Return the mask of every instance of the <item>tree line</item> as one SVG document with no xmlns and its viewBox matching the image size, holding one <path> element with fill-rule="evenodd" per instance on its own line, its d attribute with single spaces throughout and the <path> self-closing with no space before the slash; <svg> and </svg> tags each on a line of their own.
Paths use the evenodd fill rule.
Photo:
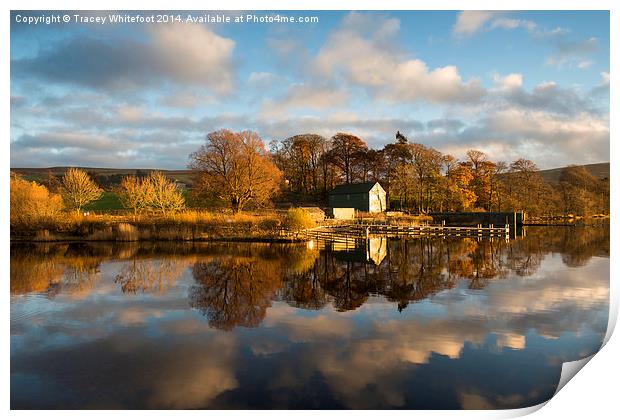
<svg viewBox="0 0 620 420">
<path fill-rule="evenodd" d="M 194 183 L 188 198 L 191 206 L 200 208 L 227 207 L 234 212 L 265 206 L 274 201 L 325 203 L 328 192 L 338 184 L 374 181 L 379 181 L 387 192 L 389 209 L 421 214 L 436 211 L 525 211 L 532 215 L 578 215 L 609 214 L 609 179 L 598 179 L 582 167 L 572 166 L 563 169 L 558 183 L 549 183 L 542 178 L 535 163 L 522 157 L 512 162 L 493 161 L 481 150 L 468 150 L 465 158 L 461 160 L 425 145 L 410 141 L 398 131 L 394 140 L 380 149 L 370 148 L 361 138 L 349 133 L 338 133 L 328 139 L 316 134 L 298 134 L 279 141 L 272 141 L 268 150 L 258 133 L 250 131 L 235 132 L 224 129 L 208 134 L 204 145 L 189 156 L 188 167 L 194 171 Z M 35 216 L 54 217 L 63 209 L 81 212 L 84 206 L 102 197 L 103 190 L 88 172 L 70 167 L 60 179 L 50 175 L 43 185 L 27 181 L 11 173 L 11 222 L 26 223 Z M 174 182 L 158 171 L 119 178 L 119 183 L 110 189 L 117 194 L 124 208 L 132 211 L 135 216 L 143 212 L 167 214 L 179 211 L 186 206 L 186 198 Z"/>
<path fill-rule="evenodd" d="M 609 179 L 597 179 L 584 168 L 575 166 L 564 168 L 558 184 L 551 184 L 543 179 L 535 163 L 522 157 L 512 162 L 492 161 L 482 150 L 468 150 L 465 158 L 461 160 L 425 145 L 410 141 L 398 131 L 394 140 L 380 149 L 370 148 L 360 137 L 347 133 L 338 133 L 328 139 L 317 134 L 298 134 L 279 141 L 272 141 L 268 151 L 258 134 L 248 131 L 236 133 L 228 130 L 221 130 L 209 134 L 204 145 L 190 156 L 189 167 L 196 172 L 194 195 L 198 203 L 224 203 L 237 212 L 249 206 L 260 206 L 275 198 L 282 200 L 324 202 L 328 192 L 338 184 L 374 181 L 380 182 L 386 191 L 390 208 L 417 213 L 426 213 L 436 211 L 525 211 L 532 215 L 567 214 L 589 215 L 594 214 L 609 214 Z"/>
</svg>

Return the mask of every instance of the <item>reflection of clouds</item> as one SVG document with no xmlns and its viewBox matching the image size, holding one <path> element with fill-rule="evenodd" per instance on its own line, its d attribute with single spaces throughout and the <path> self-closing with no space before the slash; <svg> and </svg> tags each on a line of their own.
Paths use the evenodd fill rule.
<svg viewBox="0 0 620 420">
<path fill-rule="evenodd" d="M 163 315 L 163 311 L 156 309 L 130 307 L 130 308 L 122 310 L 116 314 L 116 317 L 115 317 L 119 324 L 126 325 L 132 325 L 145 324 L 149 319 L 154 318 L 159 318 Z"/>
<path fill-rule="evenodd" d="M 318 313 L 312 312 L 307 316 L 298 316 L 299 310 L 281 304 L 277 304 L 268 311 L 268 317 L 263 324 L 267 327 L 276 327 L 284 329 L 287 333 L 288 339 L 292 342 L 310 342 L 332 338 L 341 339 L 349 337 L 352 333 L 354 326 L 350 318 L 336 315 L 332 312 Z"/>
<path fill-rule="evenodd" d="M 534 329 L 539 335 L 547 337 L 557 337 L 564 332 L 577 332 L 585 326 L 597 329 L 606 327 L 606 322 L 599 322 L 599 312 L 606 312 L 609 298 L 609 259 L 593 257 L 588 266 L 587 273 L 583 270 L 567 268 L 562 263 L 559 255 L 548 255 L 543 265 L 537 273 L 529 277 L 511 276 L 504 280 L 496 281 L 486 287 L 483 293 L 477 293 L 466 290 L 447 291 L 430 300 L 446 311 L 448 317 L 459 319 L 470 318 L 479 323 L 484 322 L 489 331 L 498 331 L 508 334 L 523 335 L 530 329 Z"/>
<path fill-rule="evenodd" d="M 158 379 L 152 383 L 154 387 L 150 401 L 150 405 L 154 408 L 198 408 L 207 406 L 211 400 L 223 392 L 237 387 L 238 383 L 235 377 L 235 354 L 238 347 L 234 336 L 223 334 L 213 334 L 203 345 L 190 347 L 188 352 L 187 347 L 175 348 L 181 353 L 161 366 L 161 370 L 158 374 Z"/>
<path fill-rule="evenodd" d="M 97 263 L 97 282 L 76 282 L 92 287 L 87 294 L 63 278 L 56 283 L 68 282 L 51 300 L 39 295 L 12 296 L 12 371 L 20 375 L 31 375 L 63 395 L 72 395 L 85 405 L 99 400 L 101 388 L 112 394 L 111 402 L 130 407 L 171 408 L 231 407 L 237 404 L 257 404 L 247 396 L 261 395 L 285 406 L 296 397 L 306 397 L 310 386 L 316 393 L 308 397 L 321 401 L 319 387 L 334 405 L 353 408 L 408 407 L 422 402 L 426 392 L 442 396 L 451 404 L 468 408 L 515 407 L 544 399 L 554 384 L 562 362 L 589 355 L 597 348 L 607 323 L 609 259 L 593 257 L 585 267 L 567 268 L 558 254 L 542 255 L 538 272 L 524 278 L 509 270 L 504 278 L 496 278 L 479 291 L 468 287 L 469 280 L 455 281 L 452 289 L 434 289 L 432 297 L 416 301 L 399 313 L 394 304 L 379 294 L 372 295 L 355 311 L 337 312 L 332 300 L 316 311 L 293 307 L 284 300 L 273 300 L 282 278 L 293 270 L 279 272 L 280 263 L 271 257 L 253 256 L 241 265 L 257 276 L 226 284 L 236 286 L 245 306 L 264 308 L 264 318 L 258 328 L 235 328 L 227 332 L 214 329 L 198 311 L 188 310 L 188 290 L 197 283 L 188 267 L 197 259 L 178 259 L 178 280 L 168 283 L 164 293 L 125 294 L 114 280 L 131 262 L 117 261 Z M 370 276 L 356 278 L 361 290 L 377 278 Z M 222 276 L 211 275 L 203 287 L 221 284 Z M 511 377 L 498 385 L 495 376 Z M 255 266 L 261 258 L 267 260 L 262 268 Z M 203 265 L 211 269 L 212 258 Z M 424 284 L 411 281 L 412 287 Z M 534 375 L 529 383 L 526 374 Z M 46 310 L 26 312 L 33 308 Z"/>
<path fill-rule="evenodd" d="M 507 347 L 513 349 L 517 349 L 521 350 L 525 348 L 526 340 L 524 335 L 515 334 L 511 333 L 499 333 L 497 339 L 497 343 L 498 347 Z"/>
</svg>

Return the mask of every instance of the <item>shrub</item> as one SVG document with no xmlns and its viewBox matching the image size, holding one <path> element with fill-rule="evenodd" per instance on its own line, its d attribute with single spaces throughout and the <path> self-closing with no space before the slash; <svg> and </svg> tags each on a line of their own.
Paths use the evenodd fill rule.
<svg viewBox="0 0 620 420">
<path fill-rule="evenodd" d="M 307 229 L 316 226 L 316 225 L 309 212 L 303 209 L 299 208 L 290 208 L 287 213 L 286 222 L 286 226 L 291 230 L 298 230 Z"/>
<path fill-rule="evenodd" d="M 62 198 L 57 194 L 50 194 L 47 188 L 34 182 L 29 182 L 16 175 L 11 175 L 10 184 L 10 225 L 31 228 L 37 226 L 41 223 L 48 223 L 54 221 L 58 215 L 62 210 Z"/>
</svg>

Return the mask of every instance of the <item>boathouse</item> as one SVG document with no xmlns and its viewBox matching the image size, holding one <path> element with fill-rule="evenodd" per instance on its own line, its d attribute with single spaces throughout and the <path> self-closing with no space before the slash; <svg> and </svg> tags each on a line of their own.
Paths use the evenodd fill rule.
<svg viewBox="0 0 620 420">
<path fill-rule="evenodd" d="M 329 206 L 332 208 L 353 208 L 358 211 L 373 213 L 378 213 L 386 211 L 386 193 L 382 186 L 377 182 L 367 182 L 361 183 L 344 184 L 336 186 L 333 190 L 329 192 Z"/>
</svg>

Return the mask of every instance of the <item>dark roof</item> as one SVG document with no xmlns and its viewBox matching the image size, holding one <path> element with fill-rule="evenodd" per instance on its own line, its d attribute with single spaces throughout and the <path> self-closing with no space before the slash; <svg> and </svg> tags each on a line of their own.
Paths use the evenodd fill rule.
<svg viewBox="0 0 620 420">
<path fill-rule="evenodd" d="M 345 184 L 337 185 L 334 189 L 329 192 L 329 194 L 339 195 L 340 194 L 355 194 L 366 193 L 370 191 L 374 186 L 378 182 L 367 182 L 363 183 L 357 183 Z"/>
</svg>

